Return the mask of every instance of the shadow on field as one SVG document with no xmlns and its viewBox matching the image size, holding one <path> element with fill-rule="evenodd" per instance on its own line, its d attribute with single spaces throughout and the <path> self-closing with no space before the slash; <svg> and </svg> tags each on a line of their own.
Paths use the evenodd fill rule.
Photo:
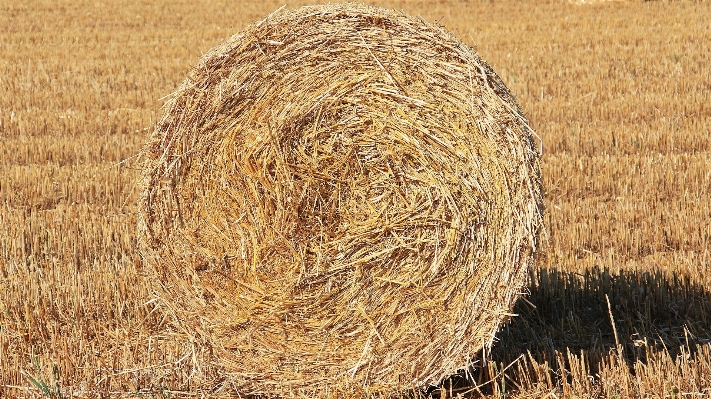
<svg viewBox="0 0 711 399">
<path fill-rule="evenodd" d="M 595 268 L 580 274 L 560 271 L 556 269 L 541 269 L 531 272 L 530 295 L 518 302 L 514 313 L 519 315 L 500 331 L 488 360 L 490 364 L 484 367 L 479 363 L 465 378 L 464 373 L 443 382 L 441 386 L 430 390 L 431 397 L 440 397 L 439 390 L 444 389 L 454 393 L 472 391 L 472 387 L 480 386 L 475 392 L 489 394 L 494 390 L 491 383 L 506 365 L 511 365 L 523 356 L 556 367 L 563 357 L 556 354 L 569 352 L 580 355 L 582 351 L 588 364 L 588 374 L 595 376 L 601 363 L 617 345 L 610 314 L 614 320 L 618 340 L 629 365 L 637 361 L 646 362 L 649 349 L 669 352 L 673 359 L 684 347 L 685 353 L 694 352 L 700 344 L 711 343 L 711 293 L 708 288 L 692 282 L 689 277 L 660 272 L 632 271 L 612 274 L 607 270 Z M 515 389 L 517 381 L 505 382 Z"/>
</svg>

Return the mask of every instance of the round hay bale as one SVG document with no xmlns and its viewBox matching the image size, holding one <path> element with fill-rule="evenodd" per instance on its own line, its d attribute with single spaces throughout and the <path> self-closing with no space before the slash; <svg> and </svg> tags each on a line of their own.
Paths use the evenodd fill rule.
<svg viewBox="0 0 711 399">
<path fill-rule="evenodd" d="M 543 220 L 539 155 L 526 120 L 514 98 L 491 68 L 473 51 L 442 28 L 398 12 L 362 5 L 347 4 L 309 7 L 275 13 L 207 53 L 167 103 L 165 112 L 145 149 L 139 218 L 139 236 L 144 258 L 152 266 L 181 322 L 206 338 L 229 382 L 242 394 L 294 394 L 319 397 L 358 394 L 391 393 L 434 384 L 468 366 L 482 348 L 488 347 L 525 287 L 528 267 L 533 264 Z"/>
</svg>

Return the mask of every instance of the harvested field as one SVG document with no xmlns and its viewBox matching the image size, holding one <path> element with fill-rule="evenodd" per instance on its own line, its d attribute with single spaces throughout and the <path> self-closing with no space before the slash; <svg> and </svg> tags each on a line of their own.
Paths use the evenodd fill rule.
<svg viewBox="0 0 711 399">
<path fill-rule="evenodd" d="M 548 233 L 544 254 L 531 272 L 530 295 L 516 305 L 512 321 L 499 334 L 486 363 L 425 393 L 432 396 L 611 397 L 668 397 L 711 394 L 711 243 L 711 131 L 710 12 L 709 2 L 534 2 L 384 1 L 376 4 L 439 22 L 485 58 L 513 93 L 532 126 L 543 139 L 542 171 Z M 161 114 L 162 97 L 174 91 L 203 53 L 283 5 L 275 2 L 254 3 L 126 2 L 120 4 L 62 0 L 31 3 L 9 0 L 0 9 L 0 397 L 228 397 L 236 392 L 225 382 L 225 371 L 198 334 L 178 324 L 169 303 L 158 299 L 137 249 L 136 235 L 139 165 L 135 158 Z"/>
</svg>

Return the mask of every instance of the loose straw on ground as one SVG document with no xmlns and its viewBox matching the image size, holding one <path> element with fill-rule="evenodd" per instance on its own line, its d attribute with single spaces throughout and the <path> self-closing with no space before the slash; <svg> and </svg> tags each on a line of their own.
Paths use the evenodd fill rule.
<svg viewBox="0 0 711 399">
<path fill-rule="evenodd" d="M 526 285 L 527 269 L 534 260 L 543 221 L 539 155 L 526 120 L 512 95 L 491 68 L 473 51 L 442 28 L 398 12 L 362 5 L 307 6 L 294 11 L 279 11 L 207 53 L 167 103 L 165 113 L 145 149 L 140 208 L 139 235 L 143 256 L 155 271 L 165 296 L 187 329 L 201 335 L 212 349 L 228 383 L 241 395 L 255 394 L 330 397 L 378 394 L 385 396 L 435 383 L 469 366 L 481 348 L 488 348 Z"/>
</svg>

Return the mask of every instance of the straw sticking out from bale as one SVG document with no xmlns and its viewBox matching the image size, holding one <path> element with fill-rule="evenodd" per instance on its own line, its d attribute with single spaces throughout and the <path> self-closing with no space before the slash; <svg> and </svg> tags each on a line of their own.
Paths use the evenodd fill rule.
<svg viewBox="0 0 711 399">
<path fill-rule="evenodd" d="M 489 346 L 526 284 L 526 270 L 533 262 L 542 221 L 542 207 L 539 159 L 527 122 L 507 87 L 478 55 L 441 28 L 397 12 L 366 6 L 350 4 L 308 7 L 276 13 L 207 53 L 167 104 L 165 113 L 146 147 L 140 213 L 139 236 L 144 257 L 151 264 L 183 323 L 208 337 L 228 378 L 242 395 L 252 393 L 330 396 L 345 394 L 392 393 L 437 382 L 467 366 L 481 349 Z"/>
</svg>

